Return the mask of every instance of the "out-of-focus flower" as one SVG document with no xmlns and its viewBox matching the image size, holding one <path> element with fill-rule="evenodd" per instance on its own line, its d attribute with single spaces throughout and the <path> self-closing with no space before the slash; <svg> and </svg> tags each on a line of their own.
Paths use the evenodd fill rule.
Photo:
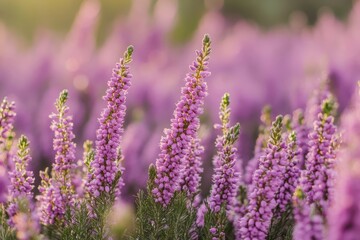
<svg viewBox="0 0 360 240">
<path fill-rule="evenodd" d="M 110 225 L 110 228 L 115 238 L 116 239 L 120 239 L 123 237 L 125 232 L 127 235 L 131 235 L 135 225 L 135 212 L 132 205 L 123 201 L 117 201 L 110 211 L 110 215 L 109 216 L 108 221 Z"/>
<path fill-rule="evenodd" d="M 334 194 L 334 200 L 332 206 L 329 211 L 329 230 L 328 237 L 332 240 L 347 240 L 359 238 L 360 230 L 360 193 L 360 173 L 359 169 L 360 163 L 360 154 L 359 150 L 360 142 L 360 91 L 355 97 L 353 103 L 343 116 L 341 120 L 341 125 L 344 137 L 341 149 L 338 156 L 339 162 L 336 170 L 338 171 Z"/>
<path fill-rule="evenodd" d="M 314 209 L 315 205 L 313 204 L 307 204 L 304 193 L 301 188 L 297 188 L 294 194 L 293 199 L 295 226 L 293 232 L 293 240 L 324 240 L 324 224 L 322 216 Z"/>
</svg>

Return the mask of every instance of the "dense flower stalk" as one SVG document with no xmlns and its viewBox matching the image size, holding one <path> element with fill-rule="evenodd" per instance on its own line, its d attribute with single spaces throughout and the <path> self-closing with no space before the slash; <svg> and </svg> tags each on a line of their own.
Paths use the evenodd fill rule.
<svg viewBox="0 0 360 240">
<path fill-rule="evenodd" d="M 75 151 L 76 146 L 74 142 L 75 135 L 73 133 L 73 126 L 72 117 L 68 116 L 69 108 L 66 104 L 68 99 L 68 90 L 63 90 L 55 104 L 57 112 L 50 115 L 51 120 L 52 118 L 51 129 L 54 133 L 53 146 L 55 153 L 55 159 L 53 167 L 53 172 L 59 180 L 66 184 L 66 181 L 71 177 L 70 173 L 76 168 Z"/>
<path fill-rule="evenodd" d="M 131 85 L 130 81 L 132 77 L 129 71 L 129 67 L 128 65 L 132 60 L 133 47 L 129 46 L 123 57 L 113 70 L 112 78 L 108 82 L 108 89 L 103 99 L 107 102 L 107 106 L 103 111 L 99 120 L 100 126 L 96 135 L 96 147 L 94 159 L 91 163 L 91 171 L 89 174 L 87 192 L 96 198 L 103 194 L 118 198 L 120 195 L 120 189 L 122 182 L 121 177 L 123 169 L 119 160 L 123 157 L 120 154 L 120 149 L 121 137 L 123 133 L 123 128 L 126 111 L 125 101 L 128 90 Z"/>
<path fill-rule="evenodd" d="M 225 239 L 225 224 L 222 219 L 223 211 L 230 212 L 233 210 L 236 204 L 236 196 L 240 183 L 240 174 L 236 168 L 237 158 L 237 149 L 235 145 L 240 133 L 240 124 L 238 123 L 230 128 L 230 110 L 229 105 L 230 103 L 229 94 L 226 93 L 223 97 L 220 106 L 220 111 L 219 115 L 221 123 L 214 126 L 218 128 L 222 129 L 222 134 L 217 137 L 215 145 L 216 145 L 217 153 L 214 159 L 214 173 L 212 179 L 212 185 L 209 198 L 207 199 L 209 210 L 208 208 L 209 213 L 215 216 L 216 220 L 215 224 L 211 226 L 209 230 L 213 238 L 211 239 Z M 198 223 L 202 222 L 201 218 L 204 213 L 198 212 Z M 205 208 L 205 214 L 207 212 Z"/>
<path fill-rule="evenodd" d="M 10 102 L 5 98 L 4 98 L 0 105 L 0 165 L 6 169 L 11 169 L 11 161 L 10 163 L 11 155 L 11 149 L 14 136 L 13 128 L 14 120 L 16 115 L 15 110 L 15 104 L 14 102 Z"/>
<path fill-rule="evenodd" d="M 300 174 L 300 170 L 298 162 L 298 158 L 299 152 L 297 148 L 297 140 L 295 132 L 293 132 L 288 136 L 287 153 L 287 160 L 284 172 L 283 181 L 276 196 L 276 200 L 280 213 L 284 212 L 288 206 L 291 203 L 294 192 L 299 180 Z"/>
<path fill-rule="evenodd" d="M 234 204 L 236 195 L 240 182 L 240 175 L 235 166 L 237 159 L 237 149 L 234 145 L 239 137 L 240 129 L 240 124 L 238 123 L 230 128 L 229 126 L 230 110 L 229 105 L 230 103 L 228 94 L 225 94 L 222 100 L 220 110 L 220 119 L 222 123 L 221 127 L 223 134 L 217 137 L 216 142 L 217 153 L 214 159 L 214 172 L 212 180 L 213 181 L 209 199 L 209 206 L 211 211 L 216 213 L 220 211 L 221 207 L 229 208 L 229 204 Z"/>
<path fill-rule="evenodd" d="M 182 190 L 186 192 L 189 199 L 193 200 L 195 196 L 199 193 L 200 189 L 201 176 L 200 176 L 203 171 L 201 159 L 201 155 L 202 155 L 204 151 L 204 147 L 200 143 L 200 139 L 196 138 L 191 140 L 191 145 L 189 153 L 184 160 L 184 171 L 181 182 L 181 186 Z"/>
<path fill-rule="evenodd" d="M 246 167 L 244 175 L 244 183 L 251 187 L 254 172 L 255 172 L 259 165 L 259 159 L 267 145 L 267 140 L 269 136 L 269 132 L 271 125 L 271 110 L 270 106 L 266 106 L 262 109 L 262 113 L 260 118 L 261 122 L 260 126 L 259 127 L 259 132 L 255 145 L 254 154 L 253 158 L 249 160 Z"/>
<path fill-rule="evenodd" d="M 51 128 L 54 133 L 53 148 L 55 152 L 55 160 L 51 174 L 51 178 L 45 177 L 45 173 L 42 174 L 42 184 L 39 188 L 41 194 L 38 198 L 40 203 L 40 207 L 41 221 L 45 224 L 52 224 L 56 221 L 61 221 L 69 207 L 73 206 L 77 198 L 73 181 L 76 168 L 75 147 L 73 140 L 75 136 L 72 131 L 73 125 L 71 116 L 68 116 L 69 109 L 66 103 L 68 99 L 68 94 L 67 90 L 63 90 L 60 94 L 55 104 L 58 113 L 50 115 L 52 121 Z"/>
<path fill-rule="evenodd" d="M 9 223 L 12 227 L 14 225 L 14 221 L 13 217 L 18 213 L 18 206 L 20 199 L 24 198 L 31 202 L 32 202 L 33 196 L 34 181 L 33 172 L 28 170 L 27 169 L 31 160 L 31 157 L 29 153 L 29 141 L 25 136 L 21 136 L 18 143 L 18 149 L 17 154 L 14 158 L 14 169 L 9 172 L 10 179 L 9 196 L 9 205 L 7 210 L 9 217 Z"/>
<path fill-rule="evenodd" d="M 298 160 L 298 164 L 300 168 L 300 169 L 304 169 L 307 155 L 309 150 L 309 148 L 308 141 L 309 143 L 308 135 L 311 129 L 309 127 L 305 122 L 304 114 L 303 113 L 301 109 L 299 109 L 294 112 L 293 116 L 293 120 L 292 122 L 293 128 L 296 133 L 297 144 L 299 151 Z"/>
<path fill-rule="evenodd" d="M 4 144 L 6 139 L 9 137 L 9 133 L 12 131 L 13 127 L 14 119 L 16 115 L 15 111 L 15 104 L 14 102 L 10 102 L 5 98 L 4 98 L 0 105 L 0 144 Z"/>
<path fill-rule="evenodd" d="M 165 135 L 161 138 L 160 147 L 160 153 L 156 161 L 157 175 L 155 181 L 155 187 L 152 191 L 156 202 L 158 202 L 165 207 L 169 204 L 175 192 L 180 190 L 180 181 L 182 177 L 184 165 L 184 157 L 188 155 L 191 146 L 191 142 L 196 136 L 200 123 L 199 116 L 203 111 L 204 98 L 207 94 L 207 85 L 204 79 L 209 76 L 208 65 L 209 55 L 211 51 L 210 47 L 211 43 L 209 36 L 206 35 L 203 40 L 203 44 L 202 51 L 196 51 L 197 58 L 190 67 L 191 72 L 185 78 L 186 83 L 181 92 L 181 99 L 177 104 L 171 122 L 171 128 L 163 130 Z"/>
<path fill-rule="evenodd" d="M 333 98 L 326 98 L 322 104 L 322 111 L 318 114 L 318 118 L 314 123 L 313 131 L 309 135 L 310 142 L 309 143 L 310 148 L 305 167 L 306 167 L 301 180 L 301 184 L 305 193 L 307 202 L 309 204 L 315 203 L 317 204 L 322 215 L 325 216 L 328 207 L 332 198 L 333 190 L 334 170 L 337 136 L 335 135 L 336 131 L 336 127 L 334 124 L 334 119 L 332 115 L 335 109 L 336 104 Z"/>
<path fill-rule="evenodd" d="M 237 237 L 239 239 L 257 239 L 261 240 L 266 238 L 273 214 L 273 211 L 277 204 L 275 197 L 283 181 L 284 172 L 287 159 L 286 156 L 286 144 L 283 140 L 281 135 L 283 126 L 282 124 L 283 116 L 278 116 L 274 122 L 273 121 L 269 142 L 264 155 L 260 158 L 259 167 L 255 172 L 253 178 L 253 183 L 254 187 L 249 195 L 249 202 L 245 216 L 240 221 L 240 226 L 241 228 Z"/>
<path fill-rule="evenodd" d="M 6 200 L 6 195 L 8 191 L 7 187 L 8 185 L 8 175 L 7 171 L 9 170 L 9 160 L 11 157 L 11 149 L 13 134 L 13 127 L 14 119 L 16 115 L 15 110 L 15 102 L 9 102 L 5 97 L 0 105 L 0 203 L 5 202 Z"/>
<path fill-rule="evenodd" d="M 304 193 L 301 188 L 297 188 L 293 196 L 293 209 L 295 222 L 295 226 L 293 232 L 293 240 L 324 240 L 324 233 L 323 220 L 321 216 L 317 214 L 314 210 L 315 205 L 307 205 Z"/>
<path fill-rule="evenodd" d="M 342 148 L 339 154 L 339 159 L 337 181 L 335 187 L 335 193 L 334 202 L 329 213 L 329 232 L 328 236 L 330 240 L 348 240 L 357 239 L 360 234 L 360 173 L 359 169 L 360 159 L 360 97 L 360 90 L 359 94 L 355 97 L 353 106 L 343 115 L 341 123 L 342 128 L 344 131 Z"/>
</svg>

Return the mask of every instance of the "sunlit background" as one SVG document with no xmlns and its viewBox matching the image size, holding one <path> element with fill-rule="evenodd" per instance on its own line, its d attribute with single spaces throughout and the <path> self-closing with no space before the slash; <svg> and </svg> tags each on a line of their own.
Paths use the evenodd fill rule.
<svg viewBox="0 0 360 240">
<path fill-rule="evenodd" d="M 244 19 L 258 24 L 265 29 L 269 29 L 277 25 L 287 24 L 293 14 L 300 13 L 305 17 L 308 25 L 314 25 L 318 19 L 319 14 L 323 11 L 332 11 L 338 19 L 346 20 L 353 4 L 353 0 L 321 0 L 317 1 L 307 0 L 296 0 L 292 1 L 284 0 L 270 0 L 266 1 L 258 0 L 249 1 L 229 0 L 170 0 L 170 2 L 176 1 L 177 6 L 176 13 L 176 22 L 168 37 L 173 41 L 178 42 L 184 42 L 190 38 L 197 27 L 202 16 L 207 12 L 215 9 L 221 12 L 229 21 L 233 22 L 240 19 Z M 35 0 L 16 0 L 8 1 L 4 0 L 0 2 L 0 18 L 3 23 L 18 35 L 31 42 L 38 31 L 42 29 L 50 29 L 63 37 L 68 32 L 79 10 L 81 5 L 85 1 L 75 0 L 49 1 Z M 100 45 L 109 33 L 114 22 L 121 17 L 128 16 L 133 0 L 102 0 L 100 3 L 101 7 L 97 31 L 97 41 Z M 158 0 L 151 0 L 149 5 L 148 12 L 151 15 Z"/>
</svg>

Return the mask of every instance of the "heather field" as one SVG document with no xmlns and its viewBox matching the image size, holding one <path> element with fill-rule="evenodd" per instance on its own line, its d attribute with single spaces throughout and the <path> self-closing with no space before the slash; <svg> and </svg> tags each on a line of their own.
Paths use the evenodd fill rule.
<svg viewBox="0 0 360 240">
<path fill-rule="evenodd" d="M 120 240 L 124 239 L 135 240 L 208 240 L 360 240 L 360 1 L 295 1 L 271 0 L 267 3 L 230 0 L 137 0 L 107 1 L 91 0 L 42 3 L 38 0 L 0 2 L 0 240 Z"/>
</svg>

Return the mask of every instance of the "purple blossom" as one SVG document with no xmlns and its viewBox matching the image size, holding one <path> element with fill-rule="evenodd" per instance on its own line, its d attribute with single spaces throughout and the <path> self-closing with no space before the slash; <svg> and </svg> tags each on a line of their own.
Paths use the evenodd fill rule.
<svg viewBox="0 0 360 240">
<path fill-rule="evenodd" d="M 309 135 L 309 154 L 305 166 L 306 168 L 301 179 L 301 185 L 306 196 L 306 200 L 308 204 L 316 203 L 319 207 L 323 216 L 326 216 L 327 209 L 332 199 L 333 190 L 334 172 L 335 157 L 338 138 L 335 134 L 336 132 L 336 127 L 334 124 L 334 119 L 332 115 L 336 106 L 335 100 L 330 97 L 322 101 L 321 110 L 317 119 L 314 123 L 314 127 L 312 131 Z"/>
<path fill-rule="evenodd" d="M 291 202 L 295 189 L 298 184 L 299 179 L 300 175 L 300 171 L 298 162 L 298 158 L 299 152 L 297 149 L 297 140 L 295 132 L 292 132 L 289 136 L 287 147 L 287 160 L 284 172 L 283 181 L 276 195 L 276 200 L 280 213 L 283 213 Z"/>
<path fill-rule="evenodd" d="M 282 139 L 282 123 L 283 117 L 279 115 L 274 122 L 273 121 L 269 142 L 263 156 L 260 158 L 259 167 L 255 172 L 253 178 L 253 183 L 254 187 L 248 196 L 249 196 L 249 203 L 247 208 L 247 212 L 244 217 L 240 219 L 240 227 L 238 239 L 265 239 L 267 235 L 273 215 L 273 211 L 277 205 L 275 197 L 283 181 L 285 166 L 287 161 L 286 152 L 286 144 Z"/>
<path fill-rule="evenodd" d="M 4 98 L 0 105 L 0 144 L 4 144 L 5 140 L 9 137 L 9 133 L 12 131 L 13 127 L 14 119 L 16 115 L 15 111 L 15 104 L 14 102 L 10 102 L 5 98 Z"/>
<path fill-rule="evenodd" d="M 324 240 L 324 233 L 323 220 L 321 216 L 317 213 L 313 211 L 315 206 L 312 204 L 310 205 L 306 203 L 305 196 L 301 188 L 296 188 L 293 198 L 293 201 L 295 225 L 293 232 L 293 240 Z"/>
<path fill-rule="evenodd" d="M 55 105 L 58 113 L 49 115 L 52 120 L 51 129 L 54 133 L 53 146 L 55 153 L 55 161 L 53 167 L 53 171 L 56 176 L 56 178 L 60 179 L 64 183 L 69 179 L 71 171 L 73 171 L 76 167 L 75 154 L 75 150 L 76 146 L 74 142 L 75 135 L 73 133 L 73 126 L 72 117 L 68 116 L 69 108 L 66 104 L 68 97 L 68 93 L 66 89 L 60 93 L 60 96 Z"/>
<path fill-rule="evenodd" d="M 204 151 L 204 147 L 200 143 L 200 139 L 195 138 L 191 140 L 190 150 L 188 154 L 184 159 L 184 170 L 182 178 L 180 184 L 182 191 L 185 191 L 190 199 L 194 200 L 195 195 L 199 193 L 200 189 L 201 176 L 200 175 L 203 171 L 201 159 L 201 156 Z"/>
<path fill-rule="evenodd" d="M 16 156 L 14 156 L 14 169 L 9 172 L 10 179 L 9 196 L 9 205 L 7 210 L 9 217 L 9 224 L 14 227 L 14 221 L 13 217 L 19 212 L 18 205 L 21 198 L 25 198 L 30 202 L 32 202 L 33 198 L 34 179 L 32 171 L 27 170 L 31 159 L 29 152 L 29 144 L 28 140 L 25 136 L 21 136 L 18 143 L 18 151 Z"/>
<path fill-rule="evenodd" d="M 12 155 L 11 149 L 12 151 L 12 143 L 14 136 L 13 128 L 14 120 L 16 115 L 15 110 L 15 104 L 14 102 L 10 102 L 5 98 L 4 98 L 0 105 L 0 164 L 7 169 L 11 169 L 11 164 L 10 160 Z"/>
<path fill-rule="evenodd" d="M 233 145 L 238 137 L 240 125 L 238 124 L 229 130 L 227 135 L 219 137 L 216 142 L 217 154 L 216 158 L 220 165 L 214 169 L 213 182 L 209 200 L 209 206 L 211 210 L 216 213 L 219 212 L 222 206 L 227 206 L 230 204 L 234 204 L 235 198 L 239 185 L 240 181 L 239 176 L 239 172 L 236 171 L 235 166 L 237 160 L 236 156 L 237 150 Z"/>
<path fill-rule="evenodd" d="M 190 67 L 191 72 L 185 78 L 186 84 L 181 91 L 181 99 L 177 104 L 174 112 L 174 116 L 171 120 L 171 128 L 163 130 L 165 135 L 161 138 L 160 149 L 160 153 L 156 161 L 157 175 L 155 181 L 155 187 L 152 192 L 154 195 L 155 201 L 161 203 L 164 207 L 169 204 L 175 192 L 180 190 L 180 182 L 182 177 L 184 165 L 184 157 L 188 155 L 191 146 L 191 142 L 196 136 L 200 123 L 199 116 L 203 111 L 204 98 L 207 94 L 207 83 L 203 80 L 211 74 L 208 71 L 208 61 L 211 50 L 210 46 L 211 42 L 209 36 L 204 35 L 202 51 L 196 51 L 197 58 Z"/>
<path fill-rule="evenodd" d="M 237 148 L 234 146 L 239 136 L 240 128 L 240 124 L 238 123 L 232 127 L 229 127 L 230 117 L 230 110 L 229 106 L 230 102 L 229 98 L 229 94 L 225 94 L 222 99 L 220 107 L 220 119 L 223 125 L 215 125 L 219 128 L 221 127 L 223 135 L 218 136 L 215 144 L 217 151 L 217 153 L 214 159 L 214 172 L 212 180 L 212 186 L 209 199 L 208 199 L 210 210 L 215 213 L 218 213 L 223 206 L 227 209 L 235 204 L 236 199 L 235 199 L 240 183 L 240 174 L 235 167 L 237 160 Z"/>
<path fill-rule="evenodd" d="M 38 202 L 38 208 L 40 212 L 40 220 L 42 224 L 47 225 L 51 225 L 57 222 L 61 221 L 65 214 L 67 206 L 64 204 L 68 201 L 63 197 L 65 197 L 61 192 L 61 187 L 59 182 L 49 176 L 47 168 L 45 171 L 40 172 L 41 181 L 41 185 L 39 186 L 39 190 L 41 195 L 37 196 Z"/>
<path fill-rule="evenodd" d="M 67 116 L 69 109 L 66 103 L 68 99 L 68 94 L 67 89 L 61 92 L 55 104 L 58 113 L 50 115 L 52 121 L 51 128 L 54 133 L 53 147 L 55 152 L 55 160 L 51 174 L 51 180 L 46 173 L 41 173 L 42 183 L 39 189 L 41 195 L 38 196 L 40 207 L 41 221 L 45 224 L 52 224 L 56 221 L 61 221 L 69 207 L 74 206 L 74 204 L 77 200 L 77 197 L 73 183 L 75 170 L 76 170 L 75 145 L 73 141 L 74 137 L 75 137 L 72 131 L 73 125 L 71 116 Z"/>
<path fill-rule="evenodd" d="M 9 102 L 5 97 L 0 105 L 0 203 L 5 201 L 6 197 L 8 181 L 8 176 L 7 171 L 10 165 L 9 160 L 11 156 L 11 143 L 13 135 L 13 124 L 16 114 L 14 110 L 15 108 L 15 102 Z"/>
<path fill-rule="evenodd" d="M 91 196 L 98 197 L 102 194 L 110 194 L 117 198 L 120 196 L 120 188 L 122 185 L 121 175 L 123 171 L 120 160 L 122 157 L 120 150 L 121 137 L 123 133 L 123 127 L 126 110 L 125 102 L 129 87 L 131 86 L 131 81 L 132 75 L 130 74 L 128 65 L 132 60 L 133 47 L 131 45 L 124 54 L 124 56 L 113 70 L 112 78 L 108 82 L 108 89 L 103 99 L 107 102 L 107 106 L 103 111 L 99 120 L 100 126 L 97 131 L 97 135 L 95 155 L 94 159 L 91 163 L 91 171 L 88 178 L 88 188 L 87 190 Z"/>
<path fill-rule="evenodd" d="M 359 169 L 360 159 L 360 150 L 359 152 L 360 141 L 360 91 L 355 97 L 352 105 L 341 118 L 341 125 L 344 139 L 339 154 L 339 163 L 337 168 L 338 172 L 335 188 L 334 199 L 333 204 L 329 211 L 328 217 L 329 227 L 329 231 L 328 236 L 330 240 L 347 240 L 358 239 L 360 232 L 360 173 Z"/>
<path fill-rule="evenodd" d="M 45 239 L 40 236 L 40 227 L 39 220 L 36 209 L 35 209 L 33 204 L 29 199 L 25 198 L 21 199 L 19 199 L 19 209 L 17 213 L 12 217 L 14 228 L 16 231 L 16 238 L 19 240 L 38 240 Z"/>
<path fill-rule="evenodd" d="M 214 168 L 214 173 L 212 179 L 212 185 L 209 197 L 207 201 L 210 212 L 216 216 L 216 225 L 211 227 L 209 230 L 214 239 L 225 239 L 225 228 L 224 224 L 221 220 L 222 210 L 226 210 L 227 216 L 229 218 L 233 218 L 233 210 L 237 202 L 236 195 L 240 185 L 240 174 L 236 166 L 237 160 L 237 149 L 234 145 L 238 139 L 240 131 L 240 124 L 238 123 L 232 127 L 230 127 L 230 114 L 231 112 L 229 107 L 230 101 L 228 92 L 223 97 L 221 102 L 219 115 L 221 123 L 214 126 L 215 128 L 222 129 L 222 134 L 217 137 L 215 145 L 216 145 L 217 153 L 213 160 Z M 202 222 L 201 217 L 202 213 L 198 212 L 198 224 Z"/>
</svg>

